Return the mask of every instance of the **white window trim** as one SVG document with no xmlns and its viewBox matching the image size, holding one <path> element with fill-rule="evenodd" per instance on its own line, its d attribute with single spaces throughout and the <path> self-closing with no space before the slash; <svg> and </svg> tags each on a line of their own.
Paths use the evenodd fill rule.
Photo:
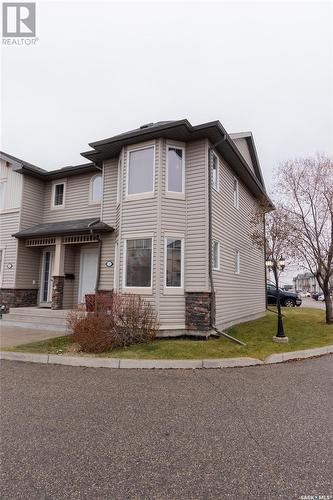
<svg viewBox="0 0 333 500">
<path fill-rule="evenodd" d="M 2 256 L 0 266 L 0 287 L 2 287 L 3 283 L 4 274 L 4 270 L 5 254 L 6 247 L 4 246 L 0 246 L 0 251 L 2 251 Z"/>
<path fill-rule="evenodd" d="M 154 197 L 155 191 L 155 185 L 156 163 L 156 148 L 155 144 L 149 144 L 138 147 L 127 148 L 126 171 L 126 201 L 142 199 Z M 130 153 L 137 151 L 144 150 L 146 149 L 153 149 L 153 190 L 148 192 L 128 194 L 129 175 L 129 171 Z"/>
<path fill-rule="evenodd" d="M 153 266 L 154 244 L 154 240 L 152 235 L 142 234 L 133 236 L 126 236 L 123 241 L 124 248 L 123 261 L 123 288 L 126 292 L 130 292 L 145 295 L 151 295 L 153 286 Z M 133 239 L 151 239 L 152 244 L 151 249 L 151 287 L 142 287 L 126 286 L 127 270 L 127 241 Z"/>
<path fill-rule="evenodd" d="M 165 180 L 166 190 L 166 194 L 168 197 L 184 199 L 185 195 L 185 160 L 185 149 L 184 147 L 169 143 L 169 144 L 166 145 L 166 176 Z M 170 191 L 168 187 L 169 170 L 168 153 L 169 149 L 178 149 L 182 150 L 182 191 Z"/>
<path fill-rule="evenodd" d="M 67 183 L 67 179 L 62 179 L 55 181 L 52 183 L 51 198 L 51 210 L 61 210 L 65 208 L 66 200 Z M 56 205 L 54 204 L 55 198 L 55 189 L 56 185 L 60 185 L 63 184 L 64 186 L 63 199 L 63 203 L 60 205 Z"/>
<path fill-rule="evenodd" d="M 240 275 L 241 271 L 241 257 L 240 252 L 241 251 L 237 250 L 235 252 L 235 273 L 236 275 Z"/>
<path fill-rule="evenodd" d="M 217 161 L 217 171 L 216 186 L 214 186 L 213 181 L 213 163 L 211 167 L 212 184 L 212 188 L 217 192 L 219 192 L 219 181 L 220 165 L 219 158 L 215 152 L 213 150 L 212 154 L 214 158 L 215 157 Z"/>
<path fill-rule="evenodd" d="M 212 266 L 214 271 L 219 271 L 220 269 L 220 242 L 217 240 L 213 240 L 212 257 L 212 262 L 213 266 Z M 217 267 L 214 267 L 214 247 L 216 243 L 218 248 L 217 261 L 218 259 Z"/>
<path fill-rule="evenodd" d="M 99 205 L 102 203 L 103 193 L 103 176 L 102 172 L 100 173 L 95 174 L 90 178 L 89 187 L 89 205 Z M 98 177 L 101 177 L 102 183 L 101 199 L 99 200 L 93 200 L 93 184 L 94 180 Z"/>
<path fill-rule="evenodd" d="M 233 177 L 233 200 L 234 208 L 239 209 L 239 182 L 237 178 L 235 177 Z M 235 187 L 236 185 L 236 189 L 235 191 Z"/>
<path fill-rule="evenodd" d="M 184 295 L 184 253 L 185 255 L 184 248 L 185 242 L 184 234 L 178 235 L 180 234 L 173 234 L 165 234 L 164 243 L 164 294 L 169 295 Z M 167 278 L 167 240 L 172 238 L 181 240 L 181 284 L 179 287 L 171 286 L 167 286 L 166 282 Z"/>
</svg>

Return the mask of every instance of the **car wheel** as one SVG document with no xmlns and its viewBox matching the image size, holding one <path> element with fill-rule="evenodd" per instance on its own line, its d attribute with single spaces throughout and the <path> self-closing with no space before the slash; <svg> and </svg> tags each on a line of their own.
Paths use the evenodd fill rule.
<svg viewBox="0 0 333 500">
<path fill-rule="evenodd" d="M 287 307 L 295 307 L 295 301 L 292 299 L 285 299 L 284 302 L 284 306 Z"/>
</svg>

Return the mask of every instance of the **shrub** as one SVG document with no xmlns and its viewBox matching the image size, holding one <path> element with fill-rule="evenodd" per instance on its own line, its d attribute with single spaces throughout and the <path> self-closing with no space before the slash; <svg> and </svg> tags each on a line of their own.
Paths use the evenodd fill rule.
<svg viewBox="0 0 333 500">
<path fill-rule="evenodd" d="M 151 342 L 155 338 L 158 327 L 156 315 L 150 303 L 144 300 L 139 295 L 114 293 L 111 297 L 97 294 L 95 298 L 95 311 L 92 313 L 87 313 L 79 309 L 71 311 L 67 317 L 67 322 L 68 328 L 72 331 L 71 338 L 72 342 L 78 344 L 82 351 L 92 353 L 99 353 L 111 348 L 124 347 L 137 343 L 144 343 Z"/>
</svg>

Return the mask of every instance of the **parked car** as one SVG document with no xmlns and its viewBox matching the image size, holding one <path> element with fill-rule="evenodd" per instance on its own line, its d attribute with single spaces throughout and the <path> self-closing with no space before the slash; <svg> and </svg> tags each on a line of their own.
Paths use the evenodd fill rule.
<svg viewBox="0 0 333 500">
<path fill-rule="evenodd" d="M 316 292 L 312 293 L 312 298 L 317 301 L 318 301 L 318 298 L 321 294 L 321 292 Z"/>
<path fill-rule="evenodd" d="M 292 292 L 286 291 L 279 289 L 281 305 L 287 307 L 293 307 L 297 306 L 298 307 L 302 304 L 302 300 L 299 294 Z M 274 284 L 268 283 L 266 286 L 267 296 L 267 300 L 268 304 L 272 305 L 276 305 L 277 301 L 277 292 L 276 288 Z"/>
<path fill-rule="evenodd" d="M 324 301 L 324 294 L 321 294 L 319 295 L 317 300 L 320 301 Z"/>
</svg>

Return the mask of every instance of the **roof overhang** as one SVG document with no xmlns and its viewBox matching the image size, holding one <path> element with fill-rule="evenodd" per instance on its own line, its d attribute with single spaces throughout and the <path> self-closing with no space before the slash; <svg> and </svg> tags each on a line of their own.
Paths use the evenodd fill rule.
<svg viewBox="0 0 333 500">
<path fill-rule="evenodd" d="M 35 238 L 47 236 L 55 236 L 81 234 L 92 234 L 109 232 L 113 232 L 115 229 L 96 218 L 92 218 L 88 219 L 85 219 L 39 224 L 20 231 L 11 236 L 15 237 L 19 239 Z"/>
<path fill-rule="evenodd" d="M 212 147 L 216 149 L 244 183 L 245 183 L 253 195 L 258 199 L 265 199 L 273 209 L 274 206 L 267 194 L 262 177 L 259 179 L 250 168 L 230 136 L 219 121 L 208 122 L 200 125 L 192 126 L 187 119 L 175 121 L 150 126 L 103 140 L 90 143 L 94 151 L 82 152 L 82 156 L 100 165 L 106 160 L 118 157 L 121 151 L 124 146 L 134 144 L 140 141 L 145 141 L 160 138 L 165 138 L 185 142 L 208 139 Z M 256 155 L 255 148 L 253 154 Z"/>
</svg>

